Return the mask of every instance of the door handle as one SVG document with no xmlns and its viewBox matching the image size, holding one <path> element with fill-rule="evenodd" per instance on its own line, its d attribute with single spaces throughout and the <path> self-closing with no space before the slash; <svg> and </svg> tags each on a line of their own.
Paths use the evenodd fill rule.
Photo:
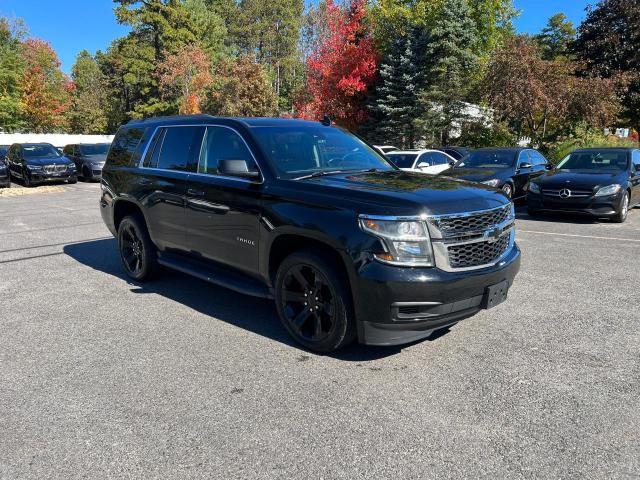
<svg viewBox="0 0 640 480">
<path fill-rule="evenodd" d="M 191 196 L 198 197 L 203 197 L 205 196 L 205 192 L 204 191 L 191 188 L 190 187 L 187 191 L 187 194 Z"/>
</svg>

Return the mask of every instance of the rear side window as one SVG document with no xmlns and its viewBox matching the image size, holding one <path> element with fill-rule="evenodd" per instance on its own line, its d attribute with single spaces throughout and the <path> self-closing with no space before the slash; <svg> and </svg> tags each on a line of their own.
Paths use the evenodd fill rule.
<svg viewBox="0 0 640 480">
<path fill-rule="evenodd" d="M 112 165 L 119 166 L 129 165 L 134 154 L 143 136 L 144 132 L 142 129 L 136 128 L 121 128 L 114 139 L 109 153 L 107 162 Z"/>
<path fill-rule="evenodd" d="M 194 160 L 200 151 L 204 127 L 171 127 L 166 129 L 160 145 L 160 142 L 156 142 L 154 153 L 150 163 L 151 167 L 168 170 L 188 171 L 193 158 Z M 159 148 L 159 152 L 157 156 L 155 151 Z"/>
<path fill-rule="evenodd" d="M 632 153 L 632 161 L 635 167 L 636 166 L 640 166 L 640 150 L 634 150 Z"/>
<path fill-rule="evenodd" d="M 223 127 L 207 127 L 198 166 L 198 173 L 214 174 L 218 174 L 218 166 L 221 160 L 245 160 L 249 166 L 254 165 L 252 155 L 241 137 L 231 129 Z"/>
</svg>

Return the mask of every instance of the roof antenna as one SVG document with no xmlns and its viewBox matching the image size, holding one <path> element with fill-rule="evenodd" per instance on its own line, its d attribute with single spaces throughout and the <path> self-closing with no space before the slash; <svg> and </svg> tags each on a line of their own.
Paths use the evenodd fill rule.
<svg viewBox="0 0 640 480">
<path fill-rule="evenodd" d="M 325 114 L 323 117 L 322 121 L 321 119 L 321 124 L 324 126 L 330 126 L 332 125 L 332 121 L 330 117 L 329 116 Z"/>
</svg>

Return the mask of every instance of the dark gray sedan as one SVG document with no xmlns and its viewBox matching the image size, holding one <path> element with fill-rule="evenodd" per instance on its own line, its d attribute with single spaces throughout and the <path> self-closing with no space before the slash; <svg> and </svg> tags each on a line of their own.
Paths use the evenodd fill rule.
<svg viewBox="0 0 640 480">
<path fill-rule="evenodd" d="M 110 145 L 111 144 L 74 144 L 65 146 L 63 154 L 74 162 L 78 171 L 79 176 L 86 181 L 93 180 L 100 180 L 102 175 L 102 171 Z"/>
</svg>

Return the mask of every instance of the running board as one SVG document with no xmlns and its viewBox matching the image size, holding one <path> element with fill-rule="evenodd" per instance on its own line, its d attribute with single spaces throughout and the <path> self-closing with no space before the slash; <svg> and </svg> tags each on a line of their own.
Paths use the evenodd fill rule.
<svg viewBox="0 0 640 480">
<path fill-rule="evenodd" d="M 213 284 L 247 295 L 264 298 L 274 299 L 268 287 L 257 280 L 239 273 L 235 272 L 223 267 L 187 258 L 180 255 L 165 253 L 158 253 L 158 263 L 169 268 L 195 277 Z"/>
</svg>

